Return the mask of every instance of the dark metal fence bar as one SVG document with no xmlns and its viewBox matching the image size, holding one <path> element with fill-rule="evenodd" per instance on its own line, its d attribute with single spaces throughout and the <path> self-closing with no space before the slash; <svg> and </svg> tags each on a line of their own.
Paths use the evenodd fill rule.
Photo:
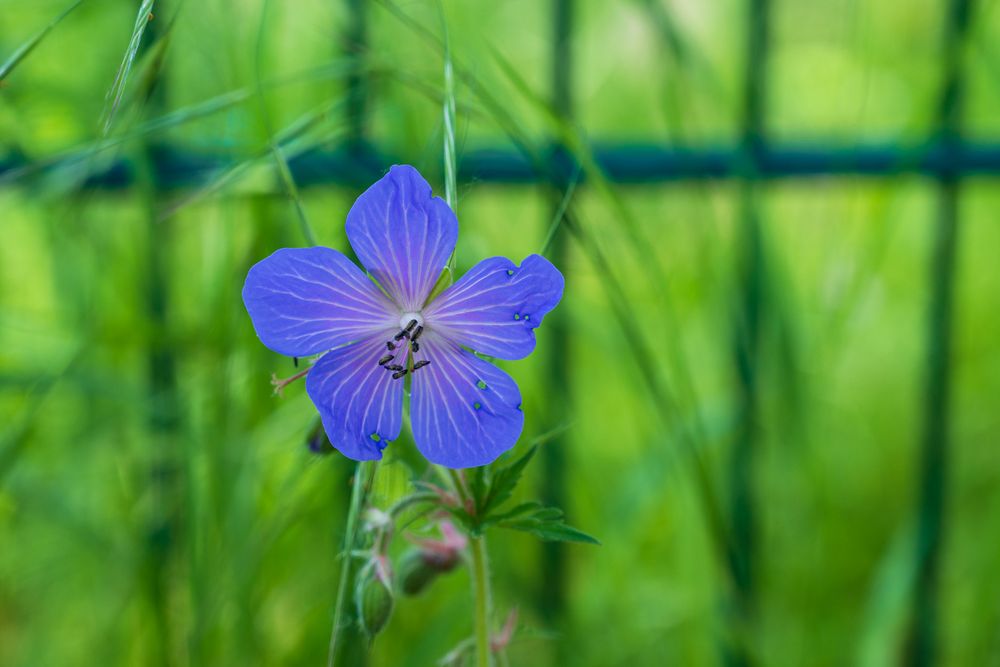
<svg viewBox="0 0 1000 667">
<path fill-rule="evenodd" d="M 155 153 L 146 142 L 140 142 L 135 165 L 135 183 L 144 208 L 145 237 L 140 240 L 145 268 L 145 319 L 148 323 L 145 357 L 148 404 L 147 432 L 152 441 L 145 472 L 151 501 L 145 520 L 145 550 L 141 563 L 141 579 L 144 592 L 154 616 L 152 654 L 146 657 L 147 664 L 168 667 L 177 663 L 173 657 L 176 638 L 182 633 L 175 615 L 171 613 L 172 577 L 178 562 L 190 515 L 184 500 L 190 497 L 185 460 L 177 348 L 170 344 L 171 282 L 169 278 L 170 255 L 174 228 L 156 223 L 165 204 L 156 176 L 157 167 Z M 164 101 L 167 97 L 167 77 L 163 77 L 146 93 L 145 106 L 153 114 L 162 113 Z M 151 21 L 140 14 L 137 20 L 147 22 L 140 48 L 142 53 L 149 52 L 163 35 L 164 22 Z M 162 1 L 155 4 L 155 11 L 166 13 L 172 3 Z M 192 642 L 192 662 L 197 663 L 200 646 Z"/>
<path fill-rule="evenodd" d="M 347 132 L 342 151 L 348 161 L 360 162 L 365 160 L 368 130 L 369 98 L 370 90 L 367 71 L 363 65 L 369 46 L 367 0 L 344 0 L 348 15 L 341 48 L 344 55 L 352 58 L 356 66 L 350 70 L 345 82 L 346 102 L 344 109 L 344 122 Z M 368 639 L 362 632 L 354 603 L 348 601 L 343 608 L 344 619 L 342 627 L 333 627 L 327 665 L 341 664 L 363 667 L 369 663 Z M 360 474 L 362 462 L 346 466 L 352 462 L 336 457 L 338 483 L 330 500 L 333 515 L 343 515 L 346 521 L 338 526 L 336 544 L 347 544 L 350 521 L 342 510 L 350 504 L 354 485 L 364 477 Z M 289 167 L 298 187 L 308 184 L 308 172 L 295 160 L 290 160 Z M 339 574 L 347 577 L 346 581 L 354 581 L 359 565 L 354 558 L 341 558 L 337 560 L 340 568 L 347 568 L 347 572 Z M 350 186 L 359 194 L 369 183 L 349 182 Z M 353 249 L 348 245 L 346 252 L 355 263 L 359 263 Z M 335 593 L 329 598 L 336 606 L 341 604 Z M 335 608 L 332 613 L 335 618 L 340 610 Z M 339 631 L 340 641 L 335 640 Z"/>
<path fill-rule="evenodd" d="M 572 57 L 571 40 L 575 0 L 554 0 L 552 7 L 553 34 L 551 71 L 552 101 L 555 112 L 567 121 L 572 117 Z M 537 605 L 546 621 L 553 624 L 564 611 L 566 600 L 566 550 L 563 542 L 548 542 L 543 545 L 541 565 L 541 588 Z M 550 387 L 561 387 L 570 390 L 570 351 L 566 341 L 569 335 L 565 309 L 558 309 L 549 316 L 547 326 L 551 327 L 546 357 L 548 361 L 547 374 Z M 567 497 L 565 443 L 562 435 L 558 435 L 541 450 L 543 488 L 546 501 L 553 506 L 566 507 Z M 569 175 L 561 170 L 570 161 L 564 148 L 556 147 L 550 161 L 549 184 L 562 195 L 569 186 Z M 563 271 L 568 281 L 567 233 L 562 229 L 553 237 L 548 255 L 551 261 Z M 550 429 L 558 429 L 569 417 L 564 401 L 557 401 L 558 405 L 550 408 L 548 417 Z M 567 648 L 559 643 L 557 658 L 563 661 L 567 656 Z M 559 214 L 558 205 L 551 215 Z"/>
<path fill-rule="evenodd" d="M 756 580 L 758 541 L 758 509 L 755 498 L 754 469 L 760 446 L 757 429 L 761 323 L 766 302 L 764 235 L 759 212 L 760 184 L 766 164 L 766 104 L 767 98 L 770 0 L 751 0 L 747 7 L 741 153 L 737 165 L 741 170 L 739 239 L 734 293 L 739 295 L 733 318 L 734 414 L 735 429 L 728 469 L 730 515 L 729 564 L 732 585 L 728 629 L 730 640 L 725 647 L 725 664 L 735 667 L 746 667 L 753 664 L 753 629 L 756 606 Z"/>
<path fill-rule="evenodd" d="M 914 174 L 937 178 L 955 172 L 970 176 L 1000 176 L 1000 145 L 942 141 L 902 148 L 888 144 L 873 144 L 847 148 L 805 144 L 763 145 L 758 148 L 756 168 L 760 179 L 848 176 L 889 177 Z M 595 157 L 609 179 L 623 185 L 711 179 L 734 179 L 742 176 L 742 147 L 699 148 L 667 147 L 650 144 L 624 145 L 596 145 Z M 298 185 L 340 184 L 359 188 L 381 174 L 390 165 L 405 159 L 368 147 L 361 151 L 355 149 L 307 153 L 289 162 L 294 177 Z M 540 173 L 526 157 L 511 149 L 473 150 L 459 156 L 458 180 L 516 184 L 549 182 L 551 175 Z M 155 151 L 157 176 L 164 187 L 181 188 L 201 184 L 215 172 L 231 167 L 240 160 L 206 153 L 162 147 Z M 125 188 L 135 183 L 135 166 L 122 159 L 93 174 L 86 184 L 93 188 Z M 11 183 L 25 171 L 32 174 L 46 172 L 20 157 L 0 158 L 0 186 Z"/>
<path fill-rule="evenodd" d="M 346 80 L 347 98 L 345 117 L 348 130 L 347 147 L 350 152 L 363 151 L 367 127 L 368 91 L 367 71 L 360 66 L 351 70 Z M 344 49 L 345 53 L 356 59 L 359 66 L 367 50 L 367 13 L 365 7 L 365 0 L 346 0 L 350 18 L 345 36 Z"/>
<path fill-rule="evenodd" d="M 961 172 L 949 157 L 960 149 L 961 121 L 964 93 L 963 46 L 970 24 L 973 0 L 951 0 L 948 5 L 943 64 L 944 77 L 938 117 L 939 129 L 943 137 L 943 162 L 950 167 L 938 174 L 939 209 L 930 262 L 929 289 L 931 296 L 927 326 L 927 346 L 921 476 L 918 501 L 918 528 L 915 556 L 917 567 L 911 637 L 907 647 L 906 664 L 923 667 L 937 663 L 939 636 L 938 578 L 945 533 L 950 411 L 952 326 L 956 280 Z"/>
</svg>

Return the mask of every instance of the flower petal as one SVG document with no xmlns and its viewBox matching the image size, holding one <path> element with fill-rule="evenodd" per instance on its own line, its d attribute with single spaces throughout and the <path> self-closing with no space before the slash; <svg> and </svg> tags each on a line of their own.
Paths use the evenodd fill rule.
<svg viewBox="0 0 1000 667">
<path fill-rule="evenodd" d="M 519 390 L 513 379 L 503 371 L 432 332 L 428 332 L 421 340 L 420 352 L 414 357 L 419 361 L 426 358 L 431 363 L 414 371 L 412 381 L 411 416 L 416 446 L 429 461 L 453 468 L 473 467 L 488 464 L 514 445 L 521 433 L 524 421 Z"/>
<path fill-rule="evenodd" d="M 309 356 L 369 336 L 397 323 L 396 309 L 372 281 L 342 253 L 326 247 L 280 249 L 250 268 L 243 290 L 243 299 L 258 336 L 265 346 L 279 353 L 291 356 Z"/>
<path fill-rule="evenodd" d="M 531 353 L 535 346 L 534 329 L 540 325 L 544 316 L 560 302 L 564 285 L 563 276 L 548 260 L 539 255 L 530 255 L 519 267 L 507 258 L 495 257 L 481 261 L 424 310 L 425 321 L 442 335 L 483 354 L 506 359 L 521 359 Z"/>
<path fill-rule="evenodd" d="M 401 423 L 403 380 L 392 380 L 392 374 L 377 363 L 385 349 L 385 337 L 392 334 L 388 333 L 331 351 L 321 357 L 309 372 L 306 379 L 307 392 L 320 413 L 325 430 L 332 444 L 347 457 L 356 460 L 380 459 L 385 446 L 400 435 Z"/>
<path fill-rule="evenodd" d="M 360 261 L 404 311 L 419 311 L 445 266 L 455 246 L 458 226 L 456 216 L 442 199 L 431 196 L 431 187 L 412 166 L 397 165 L 359 197 L 348 214 L 346 222 L 347 236 Z"/>
</svg>

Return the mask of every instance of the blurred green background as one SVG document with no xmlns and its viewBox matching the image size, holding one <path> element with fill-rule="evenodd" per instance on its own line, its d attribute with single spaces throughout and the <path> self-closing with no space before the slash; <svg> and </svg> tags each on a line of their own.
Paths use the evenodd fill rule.
<svg viewBox="0 0 1000 667">
<path fill-rule="evenodd" d="M 460 270 L 492 254 L 522 260 L 555 234 L 547 254 L 567 275 L 565 300 L 539 331 L 539 350 L 526 361 L 503 365 L 521 385 L 527 421 L 518 452 L 545 441 L 517 496 L 551 501 L 603 545 L 545 546 L 522 532 L 489 534 L 497 621 L 517 606 L 522 629 L 507 654 L 511 665 L 1000 665 L 1000 269 L 999 171 L 1000 113 L 1000 11 L 995 0 L 696 0 L 443 2 L 210 0 L 0 0 L 0 353 L 0 665 L 313 665 L 325 662 L 353 464 L 337 454 L 315 455 L 305 445 L 315 414 L 300 384 L 275 398 L 268 380 L 296 369 L 257 342 L 239 295 L 248 266 L 280 247 L 306 245 L 306 223 L 322 245 L 348 250 L 342 224 L 353 198 L 394 161 L 414 164 L 443 195 L 444 34 L 454 58 Z M 459 570 L 422 597 L 400 601 L 389 626 L 357 664 L 430 666 L 472 632 L 468 575 Z M 644 145 L 721 156 L 724 170 L 693 176 L 682 154 L 677 176 L 620 184 L 594 162 L 591 146 L 611 146 L 640 173 Z M 840 155 L 874 144 L 890 156 L 878 174 L 834 173 L 770 176 L 767 142 Z M 376 498 L 389 499 L 405 487 L 406 471 L 391 447 L 375 481 Z M 494 155 L 512 156 L 531 177 L 508 179 L 484 167 Z M 984 148 L 987 166 L 967 174 L 960 141 Z M 920 162 L 927 148 L 940 151 L 936 168 Z"/>
</svg>

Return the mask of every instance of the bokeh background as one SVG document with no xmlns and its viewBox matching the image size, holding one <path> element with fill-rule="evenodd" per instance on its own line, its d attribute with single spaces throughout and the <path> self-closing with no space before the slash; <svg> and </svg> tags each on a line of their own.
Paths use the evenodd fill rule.
<svg viewBox="0 0 1000 667">
<path fill-rule="evenodd" d="M 342 222 L 354 197 L 395 161 L 414 164 L 444 193 L 445 37 L 454 71 L 460 270 L 489 255 L 520 258 L 543 249 L 567 276 L 565 299 L 539 331 L 539 348 L 529 360 L 503 365 L 521 385 L 528 422 L 516 452 L 544 443 L 517 495 L 556 503 L 602 546 L 543 544 L 523 533 L 489 534 L 497 621 L 517 606 L 521 630 L 507 654 L 511 665 L 1000 665 L 1000 189 L 1000 11 L 995 0 L 510 0 L 505 2 L 180 0 L 0 0 L 0 479 L 0 665 L 324 665 L 353 463 L 336 454 L 315 454 L 306 446 L 315 413 L 300 385 L 273 397 L 269 377 L 294 373 L 293 363 L 258 344 L 239 297 L 248 266 L 280 247 L 319 243 L 347 251 Z M 420 598 L 400 601 L 389 626 L 355 664 L 429 666 L 472 633 L 468 575 L 459 570 Z M 400 441 L 377 472 L 375 497 L 390 498 L 407 484 Z"/>
</svg>

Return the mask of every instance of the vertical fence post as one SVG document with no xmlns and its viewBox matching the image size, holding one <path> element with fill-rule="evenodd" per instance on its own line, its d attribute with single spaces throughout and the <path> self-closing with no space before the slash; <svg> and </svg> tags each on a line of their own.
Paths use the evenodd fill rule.
<svg viewBox="0 0 1000 667">
<path fill-rule="evenodd" d="M 364 151 L 367 125 L 367 75 L 362 66 L 366 60 L 367 40 L 367 14 L 365 8 L 366 0 L 346 0 L 349 12 L 347 31 L 344 40 L 344 51 L 353 61 L 346 80 L 346 104 L 347 148 L 352 157 L 356 157 Z"/>
<path fill-rule="evenodd" d="M 742 138 L 740 156 L 740 186 L 741 228 L 738 236 L 738 284 L 735 292 L 739 297 L 735 313 L 733 349 L 736 374 L 736 429 L 729 471 L 731 530 L 729 562 L 732 585 L 730 641 L 726 648 L 728 664 L 741 666 L 751 664 L 749 642 L 755 603 L 755 562 L 757 515 L 754 496 L 753 471 L 758 445 L 757 436 L 760 328 L 765 299 L 765 260 L 759 214 L 759 183 L 766 145 L 765 134 L 765 119 L 770 0 L 750 0 L 745 51 L 745 88 L 742 113 Z"/>
<path fill-rule="evenodd" d="M 157 152 L 147 139 L 137 145 L 136 185 L 146 213 L 145 262 L 147 269 L 145 288 L 146 316 L 149 322 L 146 356 L 149 407 L 146 419 L 153 446 L 150 451 L 142 453 L 148 458 L 149 492 L 152 500 L 150 514 L 147 519 L 142 574 L 153 617 L 154 644 L 150 649 L 149 664 L 165 666 L 175 664 L 177 631 L 171 619 L 172 576 L 176 567 L 177 542 L 183 538 L 180 478 L 183 471 L 179 429 L 180 411 L 175 353 L 170 338 L 169 256 L 172 243 L 172 226 L 159 221 L 165 203 L 161 187 Z M 165 77 L 161 74 L 148 80 L 148 88 L 142 91 L 145 114 L 155 117 L 162 113 L 166 96 Z M 139 48 L 140 55 L 148 54 L 162 36 L 163 19 L 156 21 L 150 14 Z M 168 14 L 162 1 L 155 4 L 155 12 L 164 17 Z"/>
<path fill-rule="evenodd" d="M 937 651 L 938 577 L 944 532 L 944 506 L 947 486 L 951 380 L 952 316 L 956 274 L 960 185 L 961 120 L 964 82 L 962 51 L 970 20 L 972 0 L 952 0 L 949 5 L 944 47 L 944 78 L 938 117 L 942 166 L 938 179 L 938 215 L 930 266 L 930 300 L 928 317 L 921 474 L 918 502 L 918 528 L 915 557 L 917 562 L 911 632 L 906 663 L 921 667 L 934 664 Z"/>
<path fill-rule="evenodd" d="M 574 4 L 574 0 L 553 0 L 552 84 L 553 106 L 559 116 L 566 121 L 572 114 L 571 79 L 571 38 Z M 564 544 L 560 542 L 544 542 L 542 548 L 541 586 L 538 607 L 544 619 L 551 624 L 561 615 L 565 607 L 566 576 Z M 558 309 L 549 316 L 554 318 L 547 336 L 548 382 L 550 387 L 569 388 L 570 350 L 565 341 L 569 340 L 565 309 Z M 542 477 L 545 481 L 545 500 L 554 506 L 565 507 L 566 492 L 565 455 L 566 440 L 561 435 L 555 437 L 541 450 Z M 563 146 L 555 146 L 549 168 L 550 186 L 561 194 L 569 187 L 569 153 Z M 568 271 L 566 234 L 556 234 L 552 240 L 549 258 L 564 274 Z M 566 421 L 568 414 L 558 401 L 549 416 L 551 426 L 557 427 Z M 556 649 L 561 654 L 563 649 Z"/>
<path fill-rule="evenodd" d="M 346 29 L 343 38 L 343 51 L 352 61 L 346 79 L 345 123 L 347 134 L 344 146 L 348 174 L 355 173 L 349 179 L 350 188 L 354 188 L 359 180 L 357 173 L 365 162 L 369 152 L 367 116 L 369 110 L 368 97 L 368 75 L 366 69 L 368 43 L 367 0 L 345 0 L 348 13 Z M 328 655 L 328 664 L 362 667 L 368 663 L 368 640 L 361 632 L 353 599 L 353 586 L 348 583 L 339 640 Z M 331 460 L 339 467 L 334 505 L 342 510 L 350 505 L 354 487 L 362 477 L 360 466 L 338 456 Z M 348 568 L 347 577 L 351 581 L 356 570 L 355 559 L 343 555 L 337 560 L 342 568 Z M 356 262 L 358 258 L 349 244 L 345 249 L 346 254 Z M 347 534 L 350 523 L 349 519 L 339 527 Z M 337 548 L 347 541 L 340 539 Z"/>
</svg>

